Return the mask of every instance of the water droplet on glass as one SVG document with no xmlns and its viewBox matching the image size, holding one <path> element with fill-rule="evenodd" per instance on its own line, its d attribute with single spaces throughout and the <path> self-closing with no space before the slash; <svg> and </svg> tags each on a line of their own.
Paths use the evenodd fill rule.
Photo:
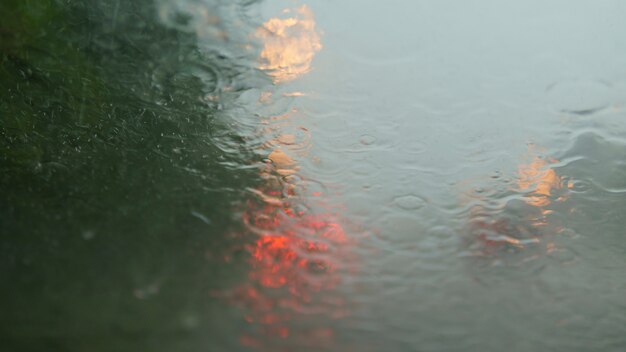
<svg viewBox="0 0 626 352">
<path fill-rule="evenodd" d="M 365 134 L 366 135 L 362 135 L 359 139 L 359 142 L 364 145 L 370 145 L 374 144 L 377 140 L 377 138 L 371 135 Z"/>
<path fill-rule="evenodd" d="M 133 295 L 138 299 L 145 299 L 155 295 L 159 293 L 160 289 L 159 285 L 157 284 L 152 284 L 142 288 L 137 288 L 133 290 Z"/>
<path fill-rule="evenodd" d="M 591 185 L 589 181 L 585 180 L 571 180 L 567 183 L 567 187 L 571 192 L 578 193 L 582 193 L 588 191 L 591 187 Z"/>
<path fill-rule="evenodd" d="M 83 239 L 88 240 L 90 240 L 94 238 L 95 236 L 95 232 L 92 230 L 85 230 L 87 231 L 83 231 L 82 235 Z"/>
<path fill-rule="evenodd" d="M 185 328 L 190 330 L 195 328 L 198 327 L 200 322 L 198 317 L 194 315 L 185 315 L 181 320 L 181 325 Z"/>
<path fill-rule="evenodd" d="M 393 204 L 398 207 L 405 210 L 416 210 L 421 208 L 425 205 L 425 200 L 417 195 L 410 194 L 406 195 L 397 197 L 393 199 Z"/>
<path fill-rule="evenodd" d="M 597 80 L 569 80 L 554 83 L 547 88 L 548 94 L 556 109 L 562 112 L 580 115 L 590 115 L 603 109 L 610 105 L 609 96 L 610 98 L 610 87 L 607 83 Z"/>
<path fill-rule="evenodd" d="M 191 211 L 191 215 L 199 219 L 203 222 L 209 225 L 211 224 L 211 220 L 207 217 L 204 215 L 200 213 L 195 211 Z"/>
</svg>

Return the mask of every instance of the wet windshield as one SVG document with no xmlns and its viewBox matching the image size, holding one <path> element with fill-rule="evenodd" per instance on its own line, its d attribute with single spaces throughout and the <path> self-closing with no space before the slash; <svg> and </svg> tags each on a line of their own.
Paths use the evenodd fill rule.
<svg viewBox="0 0 626 352">
<path fill-rule="evenodd" d="M 237 0 L 39 1 L 7 0 L 0 3 L 0 195 L 1 340 L 7 351 L 621 351 L 626 348 L 626 219 L 626 23 L 626 3 L 617 0 L 597 2 L 550 1 L 337 1 Z"/>
</svg>

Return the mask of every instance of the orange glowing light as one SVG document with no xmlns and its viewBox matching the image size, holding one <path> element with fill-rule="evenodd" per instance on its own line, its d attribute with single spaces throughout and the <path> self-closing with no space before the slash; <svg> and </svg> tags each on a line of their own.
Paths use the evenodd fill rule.
<svg viewBox="0 0 626 352">
<path fill-rule="evenodd" d="M 566 196 L 557 196 L 561 188 L 562 180 L 555 170 L 553 165 L 559 161 L 552 158 L 541 156 L 541 148 L 531 145 L 525 158 L 525 162 L 518 165 L 517 175 L 514 190 L 520 193 L 524 202 L 538 211 L 529 210 L 523 221 L 511 221 L 506 212 L 499 214 L 487 209 L 482 205 L 489 201 L 483 192 L 471 192 L 463 194 L 465 202 L 475 203 L 469 207 L 470 221 L 470 237 L 468 243 L 474 254 L 490 257 L 504 253 L 512 248 L 519 250 L 529 247 L 538 248 L 545 242 L 540 229 L 549 226 L 556 226 L 551 221 L 549 216 L 552 212 L 550 205 L 565 200 Z M 546 252 L 553 250 L 546 246 Z M 528 260 L 535 257 L 529 256 Z"/>
<path fill-rule="evenodd" d="M 330 290 L 334 288 L 340 281 L 338 270 L 346 256 L 345 248 L 340 246 L 348 241 L 343 229 L 331 214 L 308 215 L 302 214 L 285 204 L 249 202 L 243 218 L 246 224 L 257 229 L 258 238 L 248 246 L 250 270 L 248 274 L 249 283 L 238 290 L 239 302 L 248 307 L 246 321 L 265 338 L 258 339 L 251 335 L 241 336 L 241 344 L 259 348 L 267 337 L 282 339 L 289 338 L 292 334 L 288 326 L 301 312 L 324 313 L 334 318 L 340 318 L 344 313 L 342 308 L 343 300 L 339 297 L 328 296 Z M 315 343 L 331 343 L 333 331 L 325 327 L 317 327 L 305 333 L 315 337 Z M 317 337 L 321 330 L 325 338 L 321 342 Z M 271 188 L 263 190 L 264 193 L 272 193 Z"/>
<path fill-rule="evenodd" d="M 243 214 L 244 224 L 258 236 L 245 248 L 250 255 L 249 260 L 248 283 L 237 289 L 237 302 L 247 307 L 245 319 L 254 333 L 241 336 L 242 345 L 259 348 L 275 339 L 301 338 L 303 333 L 309 337 L 316 348 L 332 342 L 333 331 L 324 326 L 302 331 L 296 337 L 289 327 L 294 320 L 307 318 L 301 312 L 325 314 L 334 319 L 346 316 L 342 298 L 332 291 L 341 281 L 340 271 L 349 255 L 349 241 L 343 229 L 333 213 L 310 213 L 302 211 L 297 201 L 293 201 L 290 197 L 298 194 L 303 188 L 285 181 L 284 175 L 298 172 L 297 161 L 291 156 L 288 147 L 296 143 L 296 135 L 286 133 L 275 138 L 283 147 L 273 147 L 260 174 L 266 181 L 259 188 L 249 190 L 257 197 L 248 202 Z"/>
<path fill-rule="evenodd" d="M 277 168 L 282 169 L 291 168 L 295 167 L 295 163 L 293 159 L 283 151 L 279 148 L 276 148 L 270 153 L 268 157 L 274 164 Z"/>
<path fill-rule="evenodd" d="M 269 155 L 268 157 L 273 164 L 276 168 L 276 172 L 282 176 L 286 176 L 294 174 L 297 170 L 297 166 L 292 158 L 279 148 L 275 148 Z"/>
<path fill-rule="evenodd" d="M 298 157 L 305 154 L 310 138 L 308 130 L 303 127 L 286 131 L 281 128 L 289 125 L 292 114 L 298 111 L 295 107 L 289 112 L 262 120 L 260 134 L 267 137 L 261 147 L 268 154 L 259 174 L 264 183 L 249 191 L 256 196 L 247 202 L 242 214 L 244 224 L 256 237 L 244 247 L 249 255 L 248 263 L 247 282 L 234 290 L 234 301 L 246 308 L 245 320 L 250 326 L 249 331 L 239 339 L 242 345 L 265 350 L 277 350 L 271 345 L 283 343 L 285 339 L 297 339 L 300 346 L 308 340 L 312 350 L 319 350 L 332 343 L 333 330 L 325 326 L 312 326 L 305 328 L 289 328 L 299 325 L 293 321 L 301 320 L 308 326 L 310 314 L 324 314 L 335 320 L 346 315 L 343 298 L 334 290 L 341 280 L 340 272 L 347 267 L 346 262 L 351 256 L 349 250 L 350 242 L 335 214 L 326 211 L 316 212 L 310 210 L 304 196 L 306 185 L 299 183 Z M 297 78 L 310 71 L 313 58 L 322 47 L 313 14 L 308 6 L 304 5 L 292 11 L 285 9 L 286 16 L 271 18 L 256 30 L 255 35 L 263 44 L 258 67 L 269 75 L 275 83 L 283 83 Z M 260 93 L 259 104 L 270 104 L 281 97 L 269 91 Z M 300 97 L 306 93 L 295 91 L 281 94 L 284 97 Z M 317 198 L 323 195 L 319 192 L 313 192 Z"/>
<path fill-rule="evenodd" d="M 316 24 L 313 13 L 308 6 L 304 5 L 293 11 L 295 16 L 286 18 L 272 18 L 265 22 L 256 32 L 256 37 L 263 41 L 263 48 L 259 58 L 259 69 L 266 71 L 273 79 L 275 83 L 279 83 L 292 80 L 308 72 L 315 54 L 322 48 L 320 38 L 315 28 Z"/>
<path fill-rule="evenodd" d="M 560 178 L 550 166 L 550 164 L 557 162 L 555 159 L 546 160 L 535 155 L 531 155 L 531 159 L 530 163 L 520 165 L 518 170 L 519 178 L 517 183 L 520 190 L 532 194 L 524 199 L 526 203 L 537 207 L 544 207 L 550 204 L 550 197 L 555 189 L 560 188 Z"/>
</svg>

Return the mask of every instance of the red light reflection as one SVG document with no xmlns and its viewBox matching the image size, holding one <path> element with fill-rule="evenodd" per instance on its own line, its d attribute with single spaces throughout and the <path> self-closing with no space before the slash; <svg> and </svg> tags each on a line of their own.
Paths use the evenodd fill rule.
<svg viewBox="0 0 626 352">
<path fill-rule="evenodd" d="M 297 187 L 287 186 L 281 181 L 268 183 L 257 191 L 265 195 L 257 201 L 249 201 L 243 215 L 244 221 L 259 237 L 245 248 L 250 253 L 249 262 L 248 283 L 237 290 L 237 300 L 247 309 L 245 319 L 255 332 L 241 336 L 241 343 L 247 346 L 261 348 L 275 339 L 289 339 L 293 332 L 290 328 L 304 322 L 310 324 L 316 315 L 326 321 L 346 316 L 343 299 L 333 290 L 341 281 L 340 269 L 348 256 L 348 240 L 343 228 L 332 213 L 310 214 L 300 210 L 285 197 L 280 196 L 284 191 L 278 187 L 286 187 L 288 195 L 296 195 Z M 305 328 L 297 327 L 298 344 L 310 343 L 318 347 L 332 342 L 333 330 L 325 325 Z M 274 175 L 274 181 L 282 179 L 273 167 L 263 172 Z M 282 201 L 267 201 L 268 197 Z"/>
<path fill-rule="evenodd" d="M 334 334 L 329 322 L 346 315 L 345 304 L 337 289 L 349 257 L 349 241 L 335 214 L 330 211 L 312 211 L 307 207 L 312 199 L 322 199 L 323 193 L 308 190 L 299 172 L 298 158 L 304 156 L 311 140 L 307 128 L 293 126 L 290 116 L 298 110 L 294 107 L 289 113 L 271 117 L 261 122 L 265 127 L 259 131 L 267 141 L 260 147 L 265 150 L 267 160 L 261 173 L 262 186 L 250 191 L 257 197 L 247 203 L 243 213 L 243 221 L 256 238 L 244 248 L 249 252 L 247 282 L 236 289 L 234 300 L 245 310 L 245 320 L 249 325 L 248 332 L 241 336 L 240 343 L 245 346 L 270 351 L 285 349 L 291 339 L 300 347 L 323 349 L 331 343 Z M 293 11 L 285 10 L 291 17 L 270 19 L 257 30 L 255 37 L 264 43 L 259 60 L 259 68 L 267 73 L 278 84 L 296 79 L 309 72 L 313 57 L 322 47 L 315 25 L 313 12 L 305 5 Z M 272 92 L 262 92 L 258 100 L 258 104 L 271 104 L 276 95 Z M 288 97 L 303 97 L 303 92 L 284 93 Z"/>
</svg>

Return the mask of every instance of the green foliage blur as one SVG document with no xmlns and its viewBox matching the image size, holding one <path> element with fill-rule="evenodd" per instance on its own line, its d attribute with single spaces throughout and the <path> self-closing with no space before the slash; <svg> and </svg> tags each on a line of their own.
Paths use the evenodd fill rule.
<svg viewBox="0 0 626 352">
<path fill-rule="evenodd" d="M 249 166 L 253 155 L 245 149 L 240 137 L 216 117 L 217 103 L 202 98 L 217 88 L 217 75 L 235 75 L 227 59 L 198 50 L 193 34 L 178 32 L 159 23 L 154 1 L 7 0 L 0 2 L 0 271 L 3 277 L 0 292 L 0 338 L 7 351 L 82 351 L 167 350 L 206 323 L 199 314 L 214 309 L 207 301 L 208 292 L 231 274 L 207 262 L 205 254 L 232 246 L 226 234 L 234 225 L 234 206 L 243 201 L 245 188 L 256 182 L 256 174 Z"/>
</svg>

